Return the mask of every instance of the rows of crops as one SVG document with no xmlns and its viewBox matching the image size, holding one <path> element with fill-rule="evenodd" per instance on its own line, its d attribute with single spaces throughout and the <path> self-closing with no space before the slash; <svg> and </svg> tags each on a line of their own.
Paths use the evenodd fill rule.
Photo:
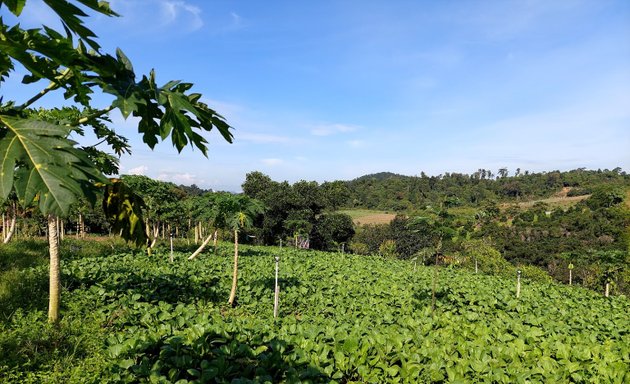
<svg viewBox="0 0 630 384">
<path fill-rule="evenodd" d="M 515 282 L 455 269 L 440 269 L 434 312 L 431 308 L 433 269 L 378 258 L 256 247 L 243 249 L 236 309 L 226 305 L 231 279 L 231 260 L 225 251 L 219 256 L 207 255 L 190 262 L 180 253 L 172 264 L 166 255 L 127 254 L 69 261 L 63 267 L 65 286 L 64 304 L 66 317 L 95 322 L 98 326 L 83 342 L 100 345 L 98 352 L 84 356 L 92 368 L 0 366 L 0 374 L 17 382 L 64 378 L 69 382 L 274 382 L 506 382 L 630 382 L 630 302 L 624 297 L 605 298 L 578 288 L 530 283 L 525 277 L 520 298 L 515 297 Z M 280 255 L 281 294 L 279 318 L 273 319 L 274 255 Z"/>
</svg>

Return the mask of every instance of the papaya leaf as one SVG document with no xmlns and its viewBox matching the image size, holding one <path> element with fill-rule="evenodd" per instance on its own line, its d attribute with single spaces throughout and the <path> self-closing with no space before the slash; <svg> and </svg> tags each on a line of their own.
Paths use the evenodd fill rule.
<svg viewBox="0 0 630 384">
<path fill-rule="evenodd" d="M 138 195 L 120 179 L 111 179 L 109 184 L 105 186 L 105 192 L 103 202 L 103 209 L 115 232 L 119 232 L 124 239 L 133 243 L 137 246 L 141 246 L 146 244 L 148 237 L 146 233 L 142 214 L 142 210 L 145 204 L 142 198 Z"/>
<path fill-rule="evenodd" d="M 67 139 L 68 127 L 28 118 L 0 115 L 0 199 L 6 199 L 11 191 L 15 189 L 18 199 L 27 206 L 37 199 L 42 213 L 64 216 L 69 212 L 70 206 L 83 196 L 93 203 L 95 199 L 95 189 L 94 182 L 106 182 L 106 180 L 84 152 L 75 147 L 75 142 Z"/>
<path fill-rule="evenodd" d="M 20 16 L 21 13 L 25 4 L 26 0 L 6 0 L 2 2 L 8 7 L 8 9 L 16 16 Z"/>
</svg>

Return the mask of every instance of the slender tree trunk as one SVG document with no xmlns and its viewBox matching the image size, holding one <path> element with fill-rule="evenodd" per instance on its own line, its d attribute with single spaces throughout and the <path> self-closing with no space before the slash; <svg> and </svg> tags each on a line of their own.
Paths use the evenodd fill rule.
<svg viewBox="0 0 630 384">
<path fill-rule="evenodd" d="M 7 217 L 5 221 L 5 216 L 3 213 L 3 243 L 6 244 L 10 241 L 12 237 L 15 232 L 16 224 L 16 220 L 17 212 L 15 211 L 16 207 L 14 205 L 14 209 L 9 224 L 9 218 Z"/>
<path fill-rule="evenodd" d="M 85 238 L 85 223 L 83 215 L 80 212 L 79 217 L 79 237 L 81 238 Z"/>
<path fill-rule="evenodd" d="M 231 291 L 228 303 L 232 306 L 236 305 L 235 304 L 236 292 L 237 287 L 238 271 L 238 230 L 235 230 L 234 233 L 235 238 L 234 243 L 234 260 L 233 279 Z"/>
<path fill-rule="evenodd" d="M 49 297 L 48 320 L 52 323 L 58 323 L 59 317 L 60 293 L 61 284 L 60 283 L 60 262 L 58 233 L 57 222 L 57 218 L 52 215 L 48 215 L 48 236 L 50 261 L 49 282 Z"/>
<path fill-rule="evenodd" d="M 211 235 L 207 237 L 201 245 L 188 259 L 189 260 L 191 260 L 198 256 L 209 242 L 212 239 L 212 235 Z"/>
<path fill-rule="evenodd" d="M 150 248 L 154 248 L 157 242 L 159 236 L 159 232 L 160 226 L 159 228 L 159 223 L 155 224 L 154 224 L 152 236 L 152 241 L 149 247 Z"/>
</svg>

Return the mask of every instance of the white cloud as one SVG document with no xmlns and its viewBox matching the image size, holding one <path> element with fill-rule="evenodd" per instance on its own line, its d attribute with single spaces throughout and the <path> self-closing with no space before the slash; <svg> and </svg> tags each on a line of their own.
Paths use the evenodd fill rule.
<svg viewBox="0 0 630 384">
<path fill-rule="evenodd" d="M 158 180 L 172 182 L 176 184 L 190 185 L 194 184 L 198 185 L 202 185 L 206 184 L 206 180 L 199 178 L 197 175 L 189 173 L 179 173 L 162 171 L 157 177 Z"/>
<path fill-rule="evenodd" d="M 323 124 L 315 127 L 311 130 L 311 134 L 318 136 L 328 136 L 340 133 L 347 133 L 357 131 L 358 127 L 353 125 L 339 124 Z"/>
<path fill-rule="evenodd" d="M 187 31 L 193 31 L 203 27 L 203 20 L 201 16 L 201 10 L 199 7 L 191 5 L 183 1 L 174 1 L 164 0 L 160 2 L 161 14 L 161 24 L 166 26 L 174 24 L 185 25 Z"/>
<path fill-rule="evenodd" d="M 142 0 L 126 1 L 114 0 L 109 2 L 111 3 L 111 8 L 122 16 L 121 18 L 116 20 L 119 24 L 127 33 L 140 34 L 145 35 L 168 31 L 169 34 L 176 34 L 189 33 L 200 29 L 204 24 L 201 8 L 182 0 Z"/>
<path fill-rule="evenodd" d="M 147 166 L 143 165 L 129 169 L 126 173 L 132 175 L 146 175 L 146 174 L 149 169 Z"/>
</svg>

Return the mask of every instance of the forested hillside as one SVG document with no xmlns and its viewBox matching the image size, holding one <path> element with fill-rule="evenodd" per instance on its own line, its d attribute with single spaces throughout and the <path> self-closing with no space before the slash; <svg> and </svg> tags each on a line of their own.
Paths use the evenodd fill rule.
<svg viewBox="0 0 630 384">
<path fill-rule="evenodd" d="M 514 202 L 532 200 L 553 196 L 564 188 L 568 188 L 568 196 L 589 195 L 595 187 L 603 184 L 613 187 L 630 187 L 630 175 L 618 168 L 611 170 L 592 170 L 578 169 L 566 172 L 557 171 L 534 173 L 518 169 L 510 176 L 506 168 L 501 168 L 496 174 L 488 170 L 481 169 L 471 175 L 458 173 L 447 173 L 436 176 L 428 176 L 423 172 L 418 176 L 406 176 L 386 172 L 363 176 L 346 183 L 350 194 L 344 205 L 349 206 L 384 210 L 407 211 L 430 204 L 443 203 L 450 207 L 459 206 L 480 206 L 489 201 L 500 202 Z"/>
<path fill-rule="evenodd" d="M 400 213 L 389 225 L 368 225 L 358 229 L 352 247 L 356 252 L 388 254 L 400 258 L 421 258 L 427 263 L 437 261 L 427 255 L 444 254 L 446 262 L 453 264 L 470 264 L 474 258 L 491 255 L 494 259 L 509 262 L 497 267 L 495 272 L 510 271 L 516 266 L 534 266 L 560 281 L 568 282 L 570 272 L 572 281 L 599 290 L 608 281 L 614 281 L 618 290 L 628 293 L 630 278 L 628 273 L 630 241 L 630 214 L 628 196 L 630 189 L 630 176 L 618 169 L 590 171 L 582 169 L 565 172 L 531 173 L 518 170 L 510 177 L 504 168 L 495 174 L 482 169 L 472 175 L 450 174 L 434 177 L 423 175 L 415 177 L 384 173 L 364 176 L 347 183 L 353 207 L 388 209 Z"/>
</svg>

